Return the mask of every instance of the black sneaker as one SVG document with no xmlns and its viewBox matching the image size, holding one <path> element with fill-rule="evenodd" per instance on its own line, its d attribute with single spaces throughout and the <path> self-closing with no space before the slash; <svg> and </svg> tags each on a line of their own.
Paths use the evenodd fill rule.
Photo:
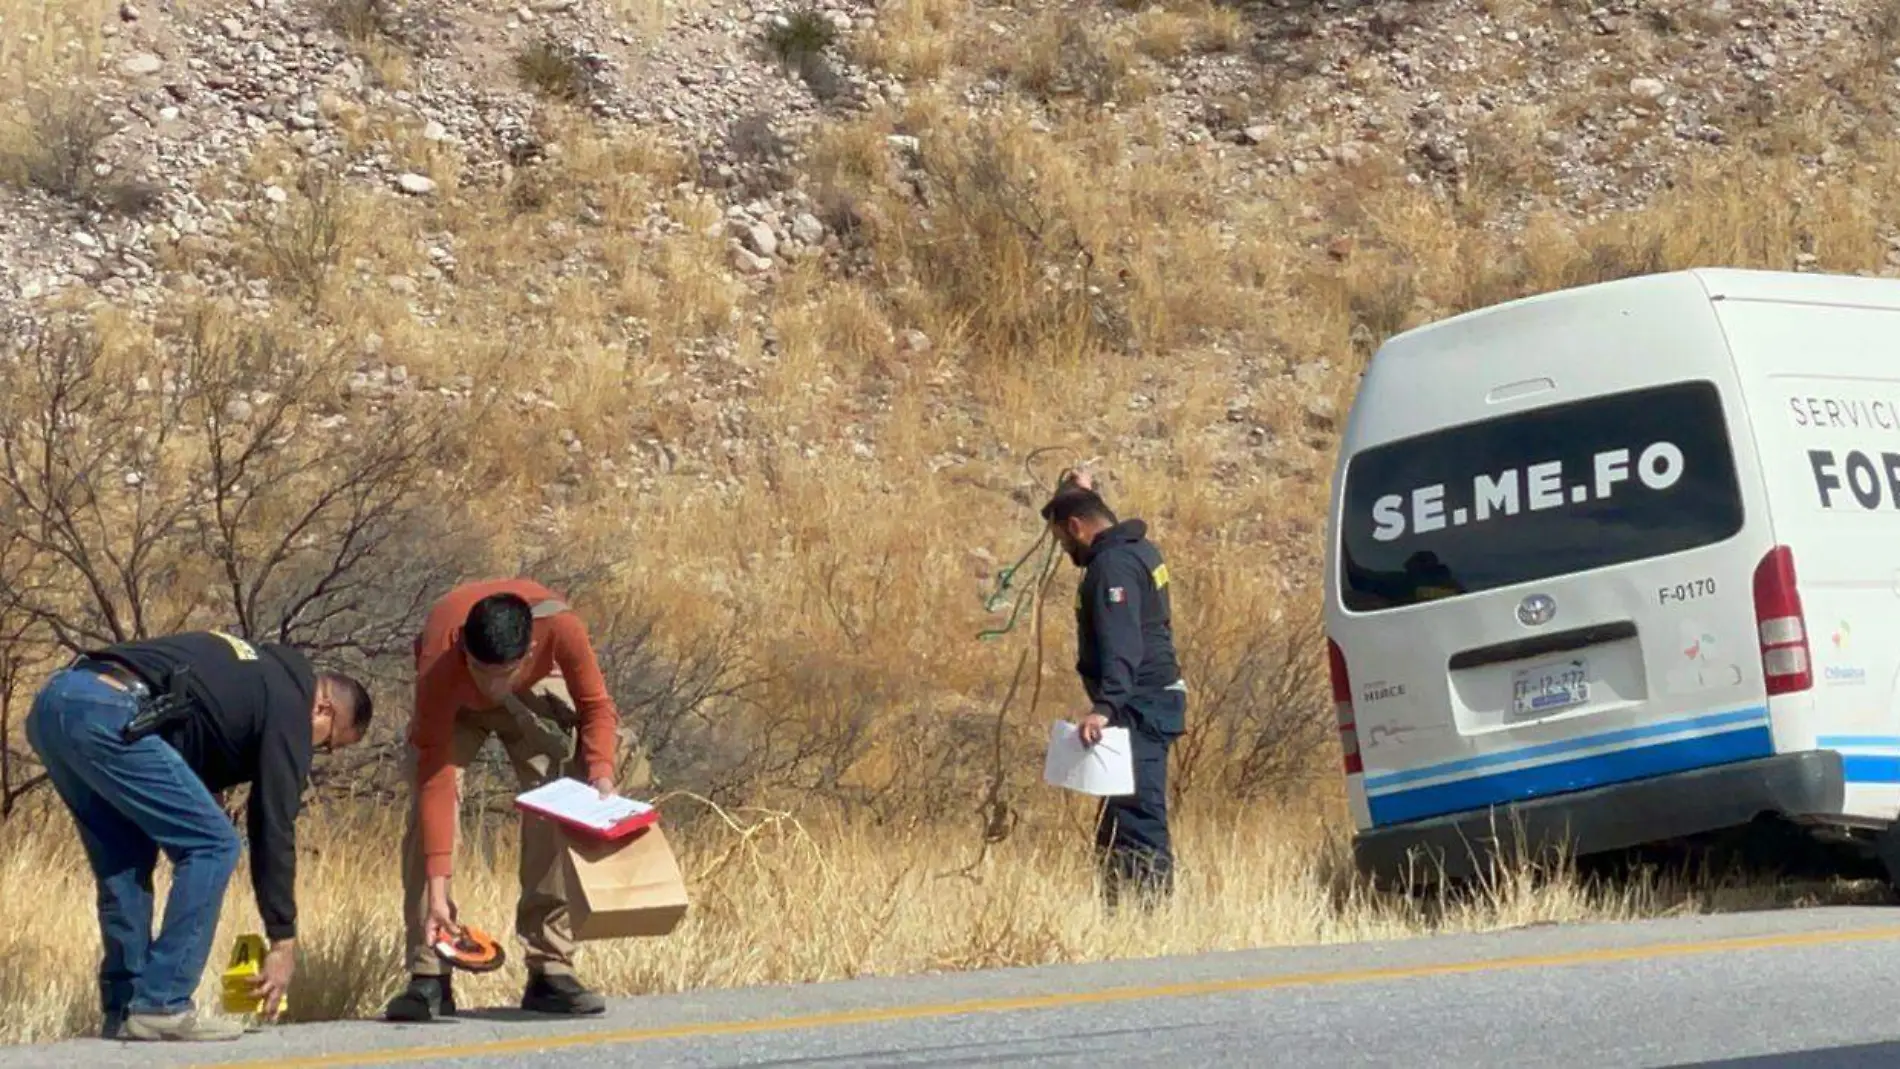
<svg viewBox="0 0 1900 1069">
<path fill-rule="evenodd" d="M 574 976 L 531 974 L 520 1006 L 525 1011 L 564 1015 L 592 1015 L 604 1013 L 606 1006 L 604 998 L 585 988 Z"/>
<path fill-rule="evenodd" d="M 426 1022 L 437 1016 L 451 1017 L 457 1015 L 450 978 L 416 975 L 411 978 L 408 986 L 391 1000 L 385 1011 L 387 1021 Z"/>
</svg>

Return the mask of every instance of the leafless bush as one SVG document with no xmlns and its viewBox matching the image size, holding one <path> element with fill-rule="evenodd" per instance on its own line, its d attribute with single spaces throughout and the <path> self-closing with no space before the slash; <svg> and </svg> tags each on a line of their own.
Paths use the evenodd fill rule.
<svg viewBox="0 0 1900 1069">
<path fill-rule="evenodd" d="M 29 616 L 16 610 L 12 602 L 14 595 L 6 547 L 0 547 L 0 821 L 11 817 L 20 801 L 45 782 L 44 771 L 26 743 L 21 725 L 30 704 L 31 683 L 39 678 L 33 670 L 41 664 L 44 653 L 43 639 Z"/>
<path fill-rule="evenodd" d="M 380 42 L 387 42 L 411 54 L 422 54 L 435 39 L 450 27 L 443 13 L 432 0 L 326 0 L 321 13 L 325 25 L 344 39 L 361 48 Z"/>
<path fill-rule="evenodd" d="M 286 208 L 263 228 L 260 241 L 274 278 L 309 311 L 317 309 L 326 280 L 339 259 L 348 236 L 350 221 L 341 183 L 315 169 L 305 171 L 298 182 L 301 201 Z"/>
<path fill-rule="evenodd" d="M 12 121 L 19 125 L 18 147 L 0 161 L 0 169 L 14 181 L 81 207 L 125 215 L 140 215 L 160 202 L 162 189 L 141 179 L 99 173 L 103 145 L 117 131 L 108 108 L 101 99 L 81 87 L 66 86 L 56 89 L 33 91 L 26 96 L 19 116 Z"/>
<path fill-rule="evenodd" d="M 517 74 L 526 83 L 549 98 L 569 103 L 585 103 L 594 99 L 603 90 L 603 83 L 591 58 L 552 38 L 543 38 L 523 47 L 516 55 L 514 61 Z"/>
<path fill-rule="evenodd" d="M 1047 180 L 1038 174 L 1034 146 L 1012 131 L 993 124 L 982 125 L 963 135 L 945 130 L 920 139 L 920 159 L 929 224 L 914 246 L 915 263 L 928 284 L 993 355 L 1018 355 L 1049 347 L 1073 353 L 1097 344 L 1126 348 L 1134 336 L 1116 286 L 1098 276 L 1095 254 Z"/>
<path fill-rule="evenodd" d="M 344 408 L 336 404 L 339 363 L 334 353 L 306 351 L 266 329 L 199 311 L 155 353 L 138 354 L 137 368 L 82 323 L 49 323 L 27 331 L 25 348 L 0 363 L 0 513 L 10 518 L 0 560 L 0 622 L 16 620 L 65 653 L 204 625 L 296 646 L 327 663 L 374 669 L 404 655 L 426 605 L 477 560 L 478 543 L 449 527 L 440 473 L 463 446 L 458 421 L 402 403 Z"/>
<path fill-rule="evenodd" d="M 1171 793 L 1176 800 L 1193 793 L 1246 799 L 1277 798 L 1304 784 L 1331 739 L 1323 629 L 1317 614 L 1292 616 L 1276 626 L 1242 616 L 1221 626 L 1193 628 L 1191 642 L 1182 643 L 1183 674 L 1190 686 L 1188 731 L 1177 743 Z"/>
<path fill-rule="evenodd" d="M 1037 24 L 1016 54 L 1005 60 L 1003 72 L 1009 75 L 1025 90 L 1047 103 L 1073 97 L 1095 108 L 1123 98 L 1131 68 L 1128 54 L 1110 45 L 1095 28 L 1074 12 L 1061 12 L 1048 21 Z"/>
</svg>

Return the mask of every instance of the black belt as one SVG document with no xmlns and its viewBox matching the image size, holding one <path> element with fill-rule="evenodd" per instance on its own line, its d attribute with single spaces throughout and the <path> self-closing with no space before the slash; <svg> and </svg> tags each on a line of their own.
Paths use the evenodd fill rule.
<svg viewBox="0 0 1900 1069">
<path fill-rule="evenodd" d="M 81 655 L 69 667 L 75 670 L 88 671 L 122 684 L 137 700 L 137 711 L 121 731 L 122 740 L 129 743 L 160 731 L 174 723 L 188 718 L 195 706 L 185 684 L 191 669 L 182 664 L 172 669 L 168 687 L 162 693 L 141 675 L 122 663 L 94 656 Z"/>
</svg>

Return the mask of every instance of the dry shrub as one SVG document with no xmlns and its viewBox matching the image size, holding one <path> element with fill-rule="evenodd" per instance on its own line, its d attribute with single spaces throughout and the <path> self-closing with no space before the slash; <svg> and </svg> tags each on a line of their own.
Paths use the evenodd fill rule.
<svg viewBox="0 0 1900 1069">
<path fill-rule="evenodd" d="M 516 72 L 523 82 L 551 99 L 571 104 L 582 104 L 592 100 L 602 91 L 603 84 L 598 72 L 588 58 L 568 44 L 551 37 L 544 37 L 522 47 L 515 55 L 514 62 Z"/>
<path fill-rule="evenodd" d="M 1120 37 L 1110 35 L 1074 11 L 1054 9 L 1037 17 L 1016 43 L 995 59 L 996 73 L 1007 78 L 1025 92 L 1047 103 L 1075 100 L 1091 108 L 1140 98 L 1146 83 L 1136 75 L 1132 65 L 1133 47 Z"/>
<path fill-rule="evenodd" d="M 312 168 L 301 171 L 296 185 L 297 201 L 283 206 L 259 227 L 257 274 L 272 281 L 276 290 L 300 302 L 306 311 L 314 313 L 325 304 L 332 273 L 348 249 L 358 220 L 356 198 L 343 182 L 321 170 Z"/>
<path fill-rule="evenodd" d="M 1079 808 L 1052 807 L 964 874 L 977 845 L 972 831 L 912 824 L 869 826 L 842 809 L 710 808 L 686 795 L 660 798 L 694 903 L 684 922 L 667 938 L 583 944 L 577 962 L 588 982 L 616 996 L 910 973 L 1497 930 L 1531 924 L 1736 910 L 1806 902 L 1878 902 L 1878 891 L 1862 885 L 1801 883 L 1770 890 L 1729 879 L 1692 879 L 1665 870 L 1613 885 L 1581 878 L 1567 865 L 1504 866 L 1467 891 L 1411 899 L 1373 890 L 1351 876 L 1345 843 L 1318 810 L 1269 806 L 1184 806 L 1176 820 L 1182 868 L 1178 898 L 1159 918 L 1077 909 L 1090 884 L 1088 823 Z M 300 969 L 289 1000 L 291 1021 L 373 1017 L 406 979 L 397 948 L 402 923 L 398 868 L 387 860 L 401 833 L 399 811 L 335 807 L 320 792 L 300 823 Z M 0 1023 L 0 1041 L 31 1042 L 96 1031 L 96 922 L 89 907 L 36 914 L 4 929 L 0 985 L 11 1011 Z M 0 827 L 0 903 L 90 902 L 92 892 L 68 817 L 54 810 Z M 506 931 L 516 897 L 513 832 L 475 830 L 463 841 L 455 893 L 462 915 Z M 517 955 L 499 972 L 458 981 L 458 1001 L 467 1006 L 512 1006 L 525 978 Z M 260 930 L 241 864 L 214 939 L 214 962 L 221 962 L 238 934 Z M 215 1002 L 218 969 L 201 982 L 199 997 Z M 810 925 L 814 902 L 826 903 L 820 928 Z"/>
<path fill-rule="evenodd" d="M 1244 14 L 1234 8 L 1201 0 L 1145 8 L 1132 19 L 1129 29 L 1138 51 L 1157 62 L 1172 62 L 1190 55 L 1229 52 L 1239 50 L 1249 38 L 1249 30 Z"/>
<path fill-rule="evenodd" d="M 144 214 L 160 203 L 164 191 L 154 183 L 113 171 L 102 177 L 97 170 L 103 159 L 105 142 L 117 132 L 110 107 L 83 84 L 68 84 L 56 89 L 38 89 L 28 92 L 0 141 L 0 177 L 80 207 L 133 216 Z"/>
<path fill-rule="evenodd" d="M 852 57 L 865 67 L 895 75 L 909 84 L 927 83 L 946 73 L 961 56 L 956 29 L 958 6 L 949 0 L 900 0 L 880 10 L 879 18 L 870 33 L 857 35 L 849 44 Z"/>
</svg>

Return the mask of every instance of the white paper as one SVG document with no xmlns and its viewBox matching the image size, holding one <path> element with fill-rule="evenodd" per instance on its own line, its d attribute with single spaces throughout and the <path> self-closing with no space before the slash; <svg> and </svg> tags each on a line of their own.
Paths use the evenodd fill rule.
<svg viewBox="0 0 1900 1069">
<path fill-rule="evenodd" d="M 517 796 L 518 801 L 548 813 L 603 831 L 631 816 L 647 812 L 652 808 L 649 804 L 617 795 L 602 799 L 594 787 L 574 779 L 564 777 Z"/>
<path fill-rule="evenodd" d="M 1104 727 L 1101 739 L 1093 746 L 1087 746 L 1081 740 L 1077 726 L 1065 721 L 1055 721 L 1052 725 L 1045 766 L 1045 781 L 1051 785 L 1095 796 L 1123 796 L 1135 793 L 1131 744 L 1128 729 L 1123 727 Z"/>
</svg>

